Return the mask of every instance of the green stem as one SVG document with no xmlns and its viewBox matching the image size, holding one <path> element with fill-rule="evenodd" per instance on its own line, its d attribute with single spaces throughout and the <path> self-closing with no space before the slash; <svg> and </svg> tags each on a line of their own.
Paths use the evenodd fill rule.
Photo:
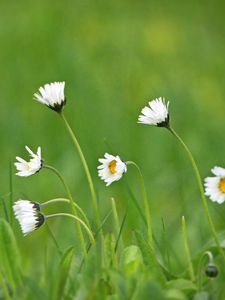
<svg viewBox="0 0 225 300">
<path fill-rule="evenodd" d="M 84 168 L 87 179 L 89 186 L 91 192 L 93 205 L 96 217 L 96 223 L 98 228 L 100 225 L 100 219 L 98 207 L 96 192 L 95 191 L 93 181 L 89 170 L 88 165 L 85 158 L 81 148 L 77 139 L 76 138 L 74 133 L 66 119 L 62 111 L 59 115 L 60 115 L 71 138 L 77 150 L 81 160 L 82 164 Z"/>
<path fill-rule="evenodd" d="M 187 146 L 181 138 L 175 131 L 175 130 L 169 127 L 168 129 L 178 140 L 184 148 L 191 162 L 195 175 L 196 179 L 199 189 L 203 206 L 204 208 L 205 214 L 207 218 L 210 228 L 216 244 L 223 260 L 225 264 L 225 255 L 223 250 L 221 246 L 218 238 L 217 235 L 209 210 L 206 198 L 204 194 L 204 190 L 201 178 L 200 173 L 198 169 L 197 165 L 192 155 L 192 154 Z"/>
<path fill-rule="evenodd" d="M 63 216 L 73 218 L 75 220 L 80 224 L 81 224 L 86 231 L 89 237 L 91 243 L 94 244 L 95 242 L 95 241 L 94 237 L 92 233 L 88 227 L 81 219 L 74 215 L 66 213 L 56 213 L 54 214 L 53 214 L 45 216 L 45 219 L 47 219 L 55 217 Z"/>
<path fill-rule="evenodd" d="M 74 201 L 73 200 L 72 195 L 63 177 L 59 171 L 53 167 L 48 165 L 45 165 L 42 167 L 50 170 L 54 172 L 58 177 L 62 183 L 65 189 L 69 199 L 70 203 L 71 209 L 74 215 L 76 215 L 77 214 L 76 209 L 74 205 Z M 80 224 L 81 223 L 77 223 L 77 228 L 80 241 L 84 256 L 86 257 L 87 253 L 85 243 L 84 237 L 82 231 Z"/>
<path fill-rule="evenodd" d="M 191 259 L 189 247 L 187 238 L 186 227 L 185 217 L 183 215 L 182 218 L 182 231 L 184 246 L 185 251 L 188 263 L 189 273 L 191 279 L 193 282 L 195 278 L 194 273 L 193 267 Z"/>
<path fill-rule="evenodd" d="M 148 232 L 148 241 L 151 247 L 152 245 L 153 239 L 152 235 L 151 220 L 150 210 L 148 200 L 146 189 L 143 176 L 139 167 L 135 162 L 131 161 L 127 161 L 126 164 L 127 165 L 131 165 L 135 166 L 138 171 L 140 182 L 141 189 L 143 197 L 144 203 L 144 209 L 146 217 Z"/>
<path fill-rule="evenodd" d="M 65 198 L 54 198 L 56 199 L 52 199 L 40 204 L 41 207 L 47 206 L 47 205 L 56 203 L 61 202 L 70 203 L 70 200 Z M 80 206 L 74 201 L 73 200 L 73 204 L 77 210 L 81 214 L 89 228 L 91 228 L 90 225 L 89 221 L 88 220 L 86 215 Z"/>
</svg>

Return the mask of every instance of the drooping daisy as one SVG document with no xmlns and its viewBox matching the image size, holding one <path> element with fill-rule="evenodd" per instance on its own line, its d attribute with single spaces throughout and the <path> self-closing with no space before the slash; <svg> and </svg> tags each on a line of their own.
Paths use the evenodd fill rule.
<svg viewBox="0 0 225 300">
<path fill-rule="evenodd" d="M 112 182 L 117 181 L 122 177 L 125 172 L 127 172 L 127 167 L 125 163 L 121 160 L 119 156 L 114 156 L 107 153 L 105 153 L 104 158 L 99 159 L 99 162 L 102 164 L 98 166 L 98 175 L 106 184 L 106 186 L 109 186 Z"/>
<path fill-rule="evenodd" d="M 35 93 L 33 98 L 43 104 L 47 105 L 50 108 L 58 112 L 60 112 L 65 104 L 66 103 L 66 99 L 64 93 L 65 82 L 53 82 L 55 83 L 46 84 L 42 87 L 39 88 L 39 93 Z"/>
<path fill-rule="evenodd" d="M 149 106 L 145 106 L 141 111 L 142 115 L 139 115 L 138 122 L 139 123 L 150 125 L 154 125 L 160 127 L 168 127 L 169 125 L 169 114 L 168 110 L 169 102 L 165 103 L 165 102 L 164 98 L 160 97 L 160 98 L 153 100 L 149 102 Z"/>
<path fill-rule="evenodd" d="M 213 202 L 216 202 L 220 204 L 224 202 L 225 200 L 225 170 L 224 168 L 215 166 L 211 171 L 216 176 L 212 177 L 209 177 L 205 178 L 204 184 L 205 188 L 205 195 L 209 197 Z"/>
<path fill-rule="evenodd" d="M 18 200 L 18 201 L 14 203 L 13 208 L 16 219 L 18 220 L 22 231 L 24 235 L 26 235 L 40 227 L 45 221 L 45 217 L 40 213 L 40 208 L 39 204 L 28 200 Z"/>
<path fill-rule="evenodd" d="M 14 164 L 19 172 L 16 173 L 16 175 L 26 177 L 34 174 L 39 171 L 42 167 L 43 163 L 41 157 L 41 149 L 39 146 L 36 154 L 32 152 L 28 146 L 25 146 L 26 149 L 29 153 L 31 157 L 30 161 L 26 161 L 23 159 L 17 156 L 16 159 L 18 160 Z"/>
</svg>

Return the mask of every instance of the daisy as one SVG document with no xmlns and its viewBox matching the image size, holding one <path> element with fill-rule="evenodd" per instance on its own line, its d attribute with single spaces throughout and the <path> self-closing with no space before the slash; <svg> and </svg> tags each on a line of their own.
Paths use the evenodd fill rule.
<svg viewBox="0 0 225 300">
<path fill-rule="evenodd" d="M 44 222 L 45 221 L 45 217 L 40 213 L 40 208 L 39 204 L 28 200 L 18 200 L 18 201 L 14 203 L 13 208 L 15 216 L 19 223 L 24 236 L 40 227 Z"/>
<path fill-rule="evenodd" d="M 138 122 L 139 123 L 150 125 L 154 125 L 160 127 L 169 127 L 169 114 L 168 110 L 169 102 L 165 103 L 165 99 L 161 97 L 159 98 L 149 102 L 149 106 L 144 107 L 141 112 L 144 115 L 139 115 Z"/>
<path fill-rule="evenodd" d="M 114 156 L 107 153 L 105 153 L 104 158 L 99 159 L 99 162 L 102 164 L 98 166 L 98 175 L 106 184 L 106 186 L 109 186 L 112 182 L 117 181 L 122 177 L 125 172 L 127 172 L 127 168 L 126 163 L 122 162 L 119 156 Z"/>
<path fill-rule="evenodd" d="M 46 84 L 42 87 L 39 88 L 39 93 L 35 93 L 34 95 L 34 99 L 46 105 L 52 109 L 58 112 L 60 112 L 65 104 L 66 103 L 66 99 L 64 95 L 64 92 L 65 82 L 53 82 L 55 83 Z"/>
<path fill-rule="evenodd" d="M 17 156 L 16 155 L 17 162 L 14 163 L 14 164 L 19 172 L 16 173 L 16 175 L 26 177 L 34 174 L 39 171 L 42 167 L 43 163 L 41 157 L 41 149 L 39 146 L 36 154 L 32 152 L 30 148 L 27 146 L 25 146 L 26 149 L 29 153 L 31 157 L 30 161 L 26 161 L 23 159 Z"/>
<path fill-rule="evenodd" d="M 205 188 L 205 195 L 210 197 L 209 198 L 214 202 L 216 202 L 220 204 L 224 202 L 225 200 L 225 170 L 224 168 L 215 166 L 211 171 L 216 176 L 212 177 L 209 177 L 205 178 L 204 184 Z"/>
</svg>

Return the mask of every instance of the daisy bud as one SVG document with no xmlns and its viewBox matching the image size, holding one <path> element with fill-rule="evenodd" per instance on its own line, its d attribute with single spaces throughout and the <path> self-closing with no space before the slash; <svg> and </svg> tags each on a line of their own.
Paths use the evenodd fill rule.
<svg viewBox="0 0 225 300">
<path fill-rule="evenodd" d="M 205 178 L 204 182 L 205 190 L 205 195 L 209 197 L 213 202 L 216 202 L 220 204 L 224 202 L 225 200 L 225 170 L 224 168 L 215 166 L 211 171 L 215 176 L 213 177 L 209 177 Z"/>
<path fill-rule="evenodd" d="M 19 223 L 24 236 L 40 227 L 45 221 L 45 217 L 40 213 L 40 206 L 38 203 L 27 200 L 18 200 L 18 201 L 14 203 L 13 208 L 15 216 Z"/>
<path fill-rule="evenodd" d="M 138 122 L 139 123 L 150 125 L 154 125 L 160 127 L 164 127 L 168 128 L 169 126 L 169 114 L 168 110 L 169 102 L 165 103 L 165 99 L 161 97 L 159 98 L 149 102 L 149 106 L 144 107 L 141 112 L 142 114 L 143 115 L 139 115 Z"/>
<path fill-rule="evenodd" d="M 205 274 L 210 278 L 214 278 L 217 277 L 218 273 L 218 269 L 216 265 L 212 263 L 209 263 L 205 270 Z"/>
<path fill-rule="evenodd" d="M 106 186 L 109 186 L 112 182 L 117 181 L 122 177 L 125 172 L 127 172 L 127 168 L 126 164 L 122 161 L 121 160 L 119 156 L 114 156 L 107 153 L 105 153 L 104 158 L 99 159 L 99 162 L 102 164 L 98 166 L 98 175 L 106 184 Z"/>
<path fill-rule="evenodd" d="M 31 157 L 30 161 L 26 161 L 23 159 L 17 156 L 16 159 L 18 160 L 14 164 L 19 172 L 16 173 L 16 175 L 26 177 L 34 174 L 38 172 L 42 167 L 43 163 L 41 157 L 41 149 L 39 146 L 36 154 L 32 152 L 30 148 L 27 146 L 25 146 L 26 150 L 27 150 Z"/>
<path fill-rule="evenodd" d="M 45 84 L 44 87 L 40 87 L 39 89 L 39 93 L 35 93 L 34 95 L 34 99 L 41 103 L 46 105 L 50 108 L 54 110 L 54 111 L 61 112 L 61 111 L 63 107 L 66 103 L 66 99 L 64 95 L 64 92 L 65 82 L 54 82 L 56 83 Z"/>
</svg>

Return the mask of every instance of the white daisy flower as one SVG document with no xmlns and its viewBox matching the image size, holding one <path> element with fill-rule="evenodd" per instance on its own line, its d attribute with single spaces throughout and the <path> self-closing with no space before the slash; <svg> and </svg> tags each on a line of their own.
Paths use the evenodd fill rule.
<svg viewBox="0 0 225 300">
<path fill-rule="evenodd" d="M 204 184 L 205 188 L 205 195 L 209 197 L 213 202 L 216 202 L 220 204 L 224 202 L 225 200 L 225 170 L 224 168 L 215 166 L 211 171 L 216 176 L 212 177 L 209 177 L 205 178 Z"/>
<path fill-rule="evenodd" d="M 40 227 L 44 222 L 45 221 L 45 217 L 40 213 L 40 208 L 39 204 L 28 200 L 18 200 L 18 201 L 14 203 L 13 208 L 16 219 L 18 220 L 22 231 L 24 235 L 26 235 Z"/>
<path fill-rule="evenodd" d="M 169 114 L 168 110 L 169 102 L 165 103 L 165 99 L 161 97 L 159 98 L 149 102 L 149 107 L 147 106 L 143 108 L 141 112 L 144 115 L 139 115 L 138 122 L 139 123 L 150 125 L 154 125 L 160 127 L 168 127 L 169 125 Z"/>
<path fill-rule="evenodd" d="M 33 98 L 41 103 L 46 105 L 52 109 L 58 112 L 60 112 L 62 108 L 65 104 L 66 103 L 66 99 L 64 95 L 64 92 L 65 82 L 53 82 L 55 83 L 46 84 L 42 87 L 39 88 L 39 93 L 35 93 Z"/>
<path fill-rule="evenodd" d="M 39 171 L 42 167 L 43 161 L 42 163 L 41 154 L 41 149 L 39 146 L 36 154 L 32 152 L 28 146 L 25 146 L 26 149 L 29 153 L 31 157 L 30 161 L 26 161 L 23 159 L 17 156 L 16 159 L 18 160 L 14 164 L 19 172 L 16 173 L 16 175 L 26 177 L 34 174 Z"/>
<path fill-rule="evenodd" d="M 122 177 L 125 172 L 127 172 L 127 168 L 126 164 L 122 161 L 121 160 L 119 156 L 114 156 L 107 153 L 105 153 L 104 158 L 99 159 L 99 161 L 101 164 L 102 165 L 98 166 L 98 175 L 106 184 L 106 186 L 109 186 L 112 182 L 117 181 Z"/>
</svg>

